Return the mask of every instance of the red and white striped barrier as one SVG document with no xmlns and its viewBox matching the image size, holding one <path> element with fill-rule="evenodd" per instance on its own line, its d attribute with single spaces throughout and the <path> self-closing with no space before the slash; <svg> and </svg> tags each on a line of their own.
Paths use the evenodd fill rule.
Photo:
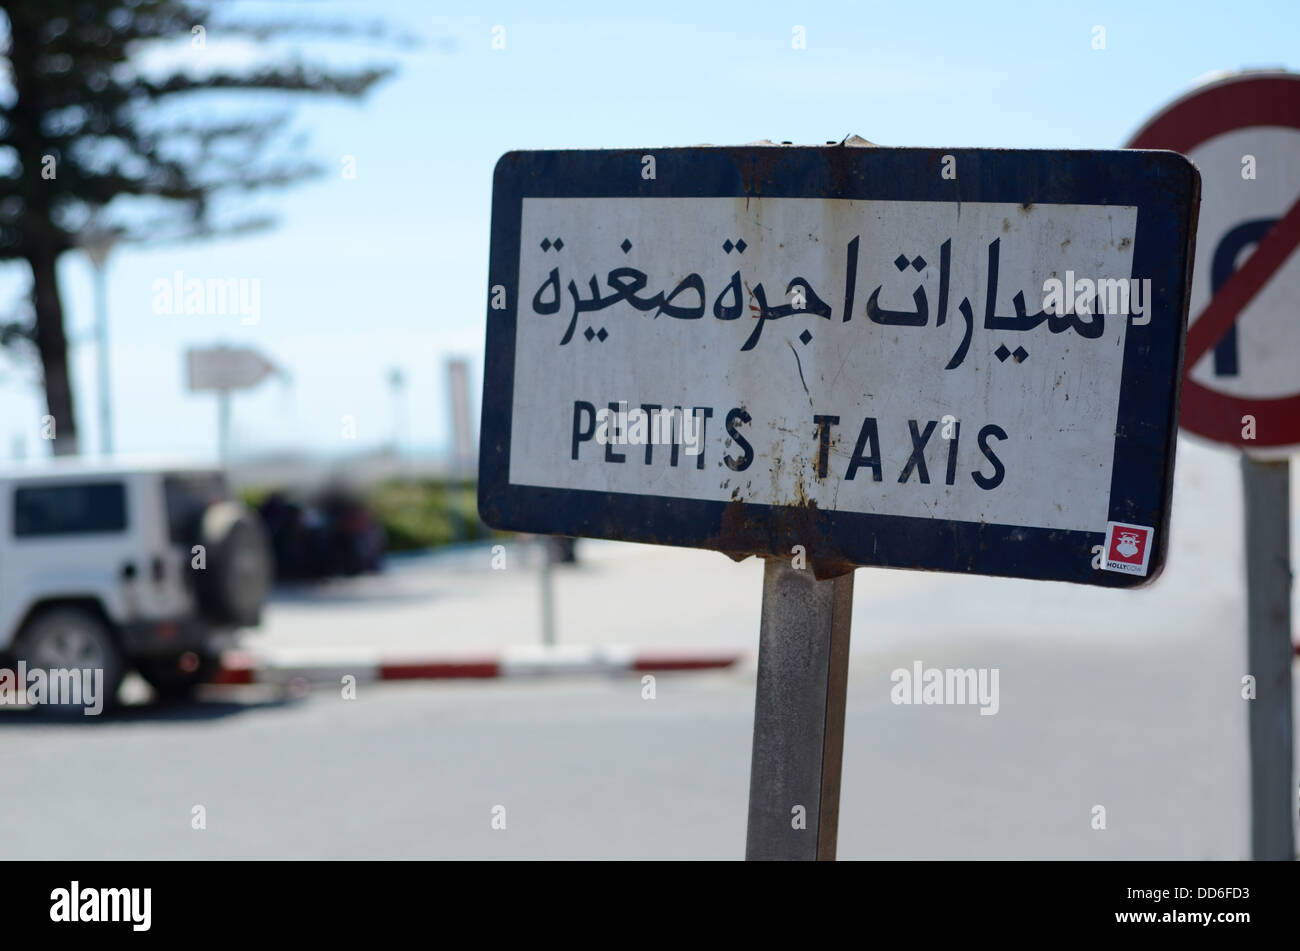
<svg viewBox="0 0 1300 951">
<path fill-rule="evenodd" d="M 745 656 L 739 652 L 640 652 L 620 647 L 510 647 L 494 655 L 451 655 L 437 658 L 404 656 L 383 658 L 372 655 L 285 651 L 270 656 L 236 651 L 223 654 L 221 671 L 210 682 L 223 685 L 310 683 L 340 683 L 345 676 L 353 676 L 358 683 L 391 680 L 474 679 L 686 671 L 729 668 Z"/>
</svg>

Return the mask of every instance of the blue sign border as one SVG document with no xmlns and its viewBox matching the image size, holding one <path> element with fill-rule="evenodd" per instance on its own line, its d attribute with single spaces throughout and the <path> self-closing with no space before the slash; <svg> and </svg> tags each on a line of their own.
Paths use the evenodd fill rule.
<svg viewBox="0 0 1300 951">
<path fill-rule="evenodd" d="M 477 502 L 482 519 L 493 528 L 703 548 L 726 552 L 791 557 L 792 545 L 803 545 L 816 576 L 831 577 L 855 566 L 909 568 L 1126 587 L 1142 586 L 1159 576 L 1167 554 L 1180 387 L 1200 184 L 1199 172 L 1183 155 L 1162 151 L 1066 151 L 867 148 L 842 146 L 819 147 L 772 146 L 509 152 L 499 160 L 494 172 L 489 284 L 506 288 L 505 309 L 488 308 Z M 1026 528 L 1008 525 L 516 485 L 509 482 L 522 203 L 525 198 L 602 197 L 743 197 L 751 196 L 869 200 L 1133 205 L 1138 207 L 1133 274 L 1152 280 L 1151 323 L 1127 333 L 1116 432 L 1109 520 L 1155 527 L 1147 576 L 1093 569 L 1093 547 L 1105 545 L 1105 533 Z M 958 177 L 946 180 L 941 174 L 944 156 L 954 156 Z M 641 177 L 644 155 L 655 156 L 656 178 Z"/>
</svg>

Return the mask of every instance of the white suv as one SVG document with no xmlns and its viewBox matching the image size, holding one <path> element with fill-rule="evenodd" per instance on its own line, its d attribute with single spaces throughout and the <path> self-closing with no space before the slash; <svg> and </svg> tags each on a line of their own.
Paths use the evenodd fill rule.
<svg viewBox="0 0 1300 951">
<path fill-rule="evenodd" d="M 33 668 L 103 669 L 103 696 L 111 703 L 127 669 L 136 668 L 161 697 L 181 697 L 217 671 L 220 650 L 231 643 L 237 629 L 258 624 L 272 575 L 268 545 L 258 515 L 232 499 L 220 469 L 176 466 L 135 466 L 60 459 L 34 467 L 0 468 L 0 655 Z"/>
</svg>

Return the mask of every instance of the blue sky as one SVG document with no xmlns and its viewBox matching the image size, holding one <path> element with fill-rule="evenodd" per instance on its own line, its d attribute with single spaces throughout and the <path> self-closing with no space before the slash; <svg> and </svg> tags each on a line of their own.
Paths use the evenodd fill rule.
<svg viewBox="0 0 1300 951">
<path fill-rule="evenodd" d="M 813 145 L 854 133 L 880 144 L 902 146 L 1116 148 L 1154 111 L 1215 71 L 1262 67 L 1300 68 L 1300 3 L 1116 3 L 474 3 L 374 0 L 368 3 L 238 3 L 253 15 L 292 7 L 326 18 L 381 19 L 424 38 L 417 49 L 360 43 L 304 45 L 302 56 L 336 63 L 393 62 L 400 72 L 360 103 L 298 101 L 293 127 L 310 133 L 304 151 L 327 168 L 326 176 L 258 201 L 280 218 L 278 228 L 260 235 L 159 250 L 122 248 L 109 264 L 110 368 L 118 451 L 211 454 L 217 441 L 215 400 L 185 392 L 181 356 L 187 347 L 223 343 L 256 347 L 287 370 L 289 382 L 270 381 L 233 399 L 233 451 L 241 455 L 286 449 L 335 454 L 391 441 L 396 418 L 386 373 L 399 366 L 407 378 L 401 444 L 410 451 L 445 450 L 450 438 L 443 364 L 448 356 L 468 356 L 478 386 L 484 331 L 492 167 L 509 149 L 737 144 L 765 138 Z M 86 448 L 98 447 L 91 271 L 84 257 L 68 254 L 60 273 L 71 335 L 80 427 Z M 260 280 L 261 319 L 247 326 L 236 316 L 156 315 L 153 283 L 178 271 L 188 277 Z M 24 441 L 28 455 L 44 451 L 37 437 L 43 406 L 34 369 L 0 358 L 0 459 Z M 0 267 L 0 300 L 7 302 L 28 283 L 22 266 Z M 225 41 L 213 24 L 204 55 L 240 59 L 248 49 Z M 356 442 L 341 439 L 343 415 L 356 418 Z M 253 112 L 282 104 L 255 97 L 243 101 Z M 505 49 L 492 50 L 493 27 L 504 27 Z M 792 49 L 794 27 L 804 27 L 806 49 Z M 355 179 L 342 176 L 344 156 L 355 157 Z M 1105 49 L 1093 49 L 1094 27 L 1105 29 Z M 183 44 L 171 54 L 192 62 L 195 55 Z"/>
</svg>

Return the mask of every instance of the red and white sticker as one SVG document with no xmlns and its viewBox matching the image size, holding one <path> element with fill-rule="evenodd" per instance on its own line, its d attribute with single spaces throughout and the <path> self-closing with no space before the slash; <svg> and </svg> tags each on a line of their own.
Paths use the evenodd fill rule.
<svg viewBox="0 0 1300 951">
<path fill-rule="evenodd" d="M 1113 522 L 1108 522 L 1104 556 L 1102 562 L 1103 569 L 1141 576 L 1147 576 L 1154 531 L 1152 527 Z"/>
</svg>

